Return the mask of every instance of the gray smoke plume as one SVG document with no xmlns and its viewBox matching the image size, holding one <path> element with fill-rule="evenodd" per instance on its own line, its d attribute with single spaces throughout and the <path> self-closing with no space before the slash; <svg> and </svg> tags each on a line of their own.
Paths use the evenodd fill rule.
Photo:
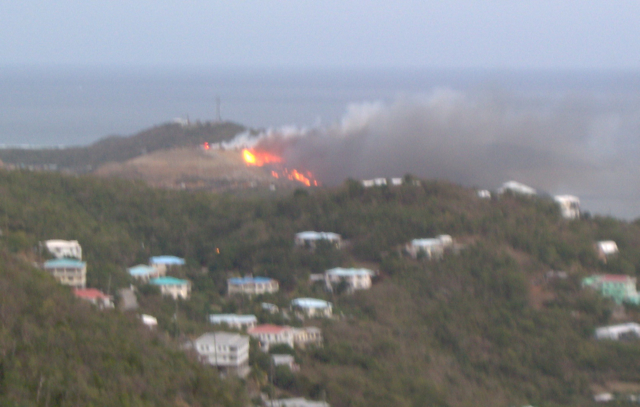
<svg viewBox="0 0 640 407">
<path fill-rule="evenodd" d="M 582 198 L 583 206 L 596 212 L 629 218 L 640 215 L 635 203 L 640 197 L 640 183 L 638 158 L 640 127 L 640 99 L 626 95 L 551 95 L 520 97 L 497 92 L 491 93 L 465 94 L 448 90 L 438 90 L 429 95 L 399 97 L 391 103 L 374 102 L 349 105 L 341 122 L 326 127 L 301 129 L 293 127 L 268 130 L 255 137 L 240 134 L 231 144 L 242 144 L 274 152 L 283 156 L 288 166 L 310 170 L 323 184 L 337 184 L 348 178 L 398 177 L 408 172 L 421 177 L 449 180 L 463 185 L 494 189 L 507 180 L 514 179 L 550 193 L 570 193 Z"/>
</svg>

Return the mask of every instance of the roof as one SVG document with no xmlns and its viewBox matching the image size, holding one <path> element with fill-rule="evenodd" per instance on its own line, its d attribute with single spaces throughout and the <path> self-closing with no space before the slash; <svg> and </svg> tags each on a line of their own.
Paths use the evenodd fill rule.
<svg viewBox="0 0 640 407">
<path fill-rule="evenodd" d="M 211 323 L 254 323 L 258 321 L 255 315 L 249 315 L 227 314 L 211 314 L 209 317 Z"/>
<path fill-rule="evenodd" d="M 144 314 L 142 314 L 141 317 L 142 322 L 146 325 L 157 325 L 157 319 L 154 317 L 150 315 Z"/>
<path fill-rule="evenodd" d="M 366 275 L 373 276 L 375 273 L 371 270 L 363 268 L 334 268 L 326 271 L 326 274 L 331 275 L 343 277 L 352 276 Z"/>
<path fill-rule="evenodd" d="M 232 278 L 228 279 L 228 283 L 231 284 L 236 285 L 240 285 L 258 283 L 268 283 L 274 281 L 273 279 L 265 277 L 246 277 L 242 278 Z"/>
<path fill-rule="evenodd" d="M 296 234 L 296 238 L 304 240 L 336 240 L 340 239 L 340 235 L 335 233 L 329 232 L 304 231 Z"/>
<path fill-rule="evenodd" d="M 160 278 L 155 278 L 150 280 L 150 283 L 156 285 L 184 285 L 189 284 L 189 281 L 172 277 L 158 277 Z"/>
<path fill-rule="evenodd" d="M 580 201 L 578 197 L 570 195 L 558 195 L 553 197 L 556 202 L 563 203 L 580 203 Z"/>
<path fill-rule="evenodd" d="M 293 329 L 288 326 L 279 326 L 271 324 L 262 324 L 250 329 L 248 332 L 250 334 L 276 334 Z"/>
<path fill-rule="evenodd" d="M 78 260 L 72 259 L 64 258 L 62 259 L 58 259 L 48 260 L 44 262 L 44 268 L 82 268 L 86 267 L 86 263 Z"/>
<path fill-rule="evenodd" d="M 326 308 L 331 307 L 331 303 L 323 300 L 310 298 L 298 298 L 291 301 L 291 306 L 297 306 L 303 308 Z"/>
<path fill-rule="evenodd" d="M 288 363 L 293 363 L 295 360 L 294 356 L 289 354 L 272 354 L 272 358 L 274 362 L 275 365 L 283 364 Z"/>
<path fill-rule="evenodd" d="M 92 288 L 88 288 L 90 289 L 78 289 L 74 290 L 74 293 L 76 297 L 86 299 L 106 299 L 110 298 L 110 297 L 99 290 Z"/>
<path fill-rule="evenodd" d="M 411 245 L 414 246 L 428 247 L 429 246 L 438 246 L 442 245 L 442 241 L 440 239 L 430 238 L 424 238 L 420 239 L 414 239 L 411 241 Z"/>
<path fill-rule="evenodd" d="M 63 246 L 76 246 L 80 243 L 76 240 L 71 241 L 58 239 L 54 239 L 50 240 L 46 240 L 44 244 L 48 247 Z"/>
<path fill-rule="evenodd" d="M 175 265 L 185 265 L 185 259 L 174 256 L 156 256 L 150 258 L 149 261 L 150 264 L 154 264 Z"/>
<path fill-rule="evenodd" d="M 217 332 L 213 333 L 206 333 L 202 335 L 195 340 L 196 343 L 204 343 L 212 345 L 216 345 L 235 346 L 240 347 L 249 344 L 249 337 L 245 335 L 227 332 Z"/>
<path fill-rule="evenodd" d="M 143 276 L 157 273 L 156 269 L 150 266 L 140 264 L 130 268 L 128 268 L 128 271 L 131 276 Z"/>
<path fill-rule="evenodd" d="M 607 241 L 598 241 L 597 244 L 598 246 L 603 252 L 608 253 L 613 253 L 618 251 L 618 249 L 617 244 L 613 241 L 609 240 Z"/>
<path fill-rule="evenodd" d="M 514 181 L 508 181 L 503 184 L 498 190 L 499 193 L 503 193 L 506 189 L 517 193 L 528 195 L 534 195 L 537 193 L 535 189 L 521 183 Z"/>
<path fill-rule="evenodd" d="M 634 331 L 640 334 L 640 325 L 636 323 L 626 323 L 622 324 L 615 325 L 602 327 L 596 329 L 596 333 L 602 334 L 606 332 L 609 333 L 613 333 L 617 334 L 624 333 L 630 331 Z"/>
<path fill-rule="evenodd" d="M 633 278 L 627 275 L 626 275 L 605 274 L 600 277 L 600 280 L 604 282 L 626 282 L 631 281 L 634 279 Z"/>
</svg>

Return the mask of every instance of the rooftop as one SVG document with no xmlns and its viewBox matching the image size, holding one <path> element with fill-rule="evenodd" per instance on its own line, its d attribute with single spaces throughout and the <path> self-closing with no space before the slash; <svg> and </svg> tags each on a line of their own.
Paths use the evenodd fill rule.
<svg viewBox="0 0 640 407">
<path fill-rule="evenodd" d="M 344 277 L 350 276 L 354 276 L 367 275 L 373 276 L 375 273 L 371 270 L 363 268 L 334 268 L 326 271 L 326 274 Z"/>
<path fill-rule="evenodd" d="M 157 271 L 156 269 L 150 266 L 140 264 L 130 268 L 128 268 L 128 271 L 131 276 L 142 276 L 151 274 L 155 274 Z"/>
<path fill-rule="evenodd" d="M 602 281 L 611 282 L 626 282 L 631 281 L 634 279 L 633 278 L 627 275 L 606 274 L 601 276 L 600 280 Z"/>
<path fill-rule="evenodd" d="M 64 259 L 58 259 L 48 260 L 44 262 L 44 268 L 82 268 L 86 266 L 86 262 L 79 261 L 79 260 L 63 258 Z"/>
<path fill-rule="evenodd" d="M 160 278 L 155 278 L 151 280 L 150 281 L 151 284 L 158 285 L 184 285 L 189 284 L 189 281 L 172 277 L 158 277 Z"/>
<path fill-rule="evenodd" d="M 331 303 L 323 300 L 310 298 L 298 298 L 291 301 L 291 306 L 297 306 L 303 308 L 324 308 L 331 307 Z"/>
<path fill-rule="evenodd" d="M 159 256 L 151 257 L 149 261 L 150 264 L 154 264 L 175 265 L 185 265 L 185 259 L 174 256 L 170 256 L 164 255 L 166 256 Z"/>
<path fill-rule="evenodd" d="M 270 334 L 276 334 L 280 333 L 284 331 L 291 330 L 292 328 L 288 326 L 279 326 L 271 324 L 262 324 L 250 329 L 248 332 L 250 334 L 261 334 L 265 333 Z"/>
<path fill-rule="evenodd" d="M 227 314 L 210 314 L 209 318 L 211 323 L 233 322 L 240 323 L 246 323 L 257 322 L 257 319 L 255 315 L 249 315 Z"/>
<path fill-rule="evenodd" d="M 249 340 L 248 336 L 234 333 L 226 332 L 217 332 L 213 333 L 206 333 L 202 335 L 195 340 L 196 343 L 205 343 L 213 346 L 220 345 L 231 346 L 235 346 L 240 347 L 249 344 Z"/>
<path fill-rule="evenodd" d="M 273 279 L 265 277 L 246 277 L 242 278 L 232 278 L 228 279 L 228 283 L 231 284 L 236 285 L 240 285 L 256 283 L 268 283 L 274 281 Z"/>
<path fill-rule="evenodd" d="M 340 235 L 335 233 L 329 232 L 304 231 L 296 234 L 296 238 L 304 240 L 335 240 L 340 239 Z"/>
<path fill-rule="evenodd" d="M 74 293 L 76 297 L 86 299 L 106 299 L 110 298 L 110 297 L 99 290 L 92 288 L 88 289 L 78 289 L 74 290 Z"/>
<path fill-rule="evenodd" d="M 411 245 L 416 246 L 421 246 L 425 247 L 432 246 L 437 246 L 442 245 L 442 243 L 440 239 L 432 238 L 423 238 L 421 239 L 414 239 L 411 241 Z"/>
</svg>

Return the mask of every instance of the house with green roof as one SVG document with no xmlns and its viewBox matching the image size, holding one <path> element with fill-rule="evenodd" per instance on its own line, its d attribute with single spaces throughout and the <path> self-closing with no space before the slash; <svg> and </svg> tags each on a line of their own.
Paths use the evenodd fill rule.
<svg viewBox="0 0 640 407">
<path fill-rule="evenodd" d="M 620 275 L 607 274 L 603 275 L 595 275 L 582 279 L 582 287 L 589 287 L 599 292 L 602 296 L 613 299 L 616 303 L 620 304 L 625 303 L 640 304 L 640 293 L 637 292 L 636 284 L 637 284 L 636 278 L 625 275 Z"/>
<path fill-rule="evenodd" d="M 159 278 L 150 279 L 150 283 L 159 287 L 162 295 L 170 296 L 175 299 L 181 298 L 183 299 L 187 299 L 190 297 L 191 287 L 191 283 L 187 280 L 180 279 L 172 277 L 159 277 Z"/>
</svg>

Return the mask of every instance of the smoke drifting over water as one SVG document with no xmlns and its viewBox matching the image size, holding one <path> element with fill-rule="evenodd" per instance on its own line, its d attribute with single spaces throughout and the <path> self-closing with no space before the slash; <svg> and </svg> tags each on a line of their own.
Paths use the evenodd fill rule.
<svg viewBox="0 0 640 407">
<path fill-rule="evenodd" d="M 470 94 L 442 89 L 427 95 L 398 97 L 392 103 L 372 102 L 349 105 L 340 123 L 324 127 L 304 128 L 292 127 L 268 130 L 254 137 L 242 133 L 229 144 L 252 146 L 282 155 L 288 165 L 312 171 L 317 179 L 326 184 L 338 184 L 348 177 L 356 179 L 399 176 L 409 173 L 426 178 L 445 179 L 468 186 L 495 188 L 506 180 L 514 179 L 550 193 L 568 193 L 578 195 L 588 211 L 631 218 L 640 215 L 636 203 L 640 197 L 640 166 L 637 162 L 640 130 L 640 98 L 627 94 L 574 94 L 520 97 L 498 92 Z"/>
</svg>

